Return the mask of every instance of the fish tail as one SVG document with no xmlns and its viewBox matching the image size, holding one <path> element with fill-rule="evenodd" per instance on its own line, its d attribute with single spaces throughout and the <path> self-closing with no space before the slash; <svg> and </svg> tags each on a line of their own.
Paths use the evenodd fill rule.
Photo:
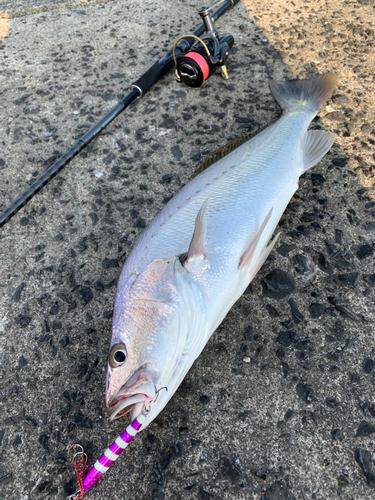
<svg viewBox="0 0 375 500">
<path fill-rule="evenodd" d="M 316 114 L 323 105 L 330 97 L 337 83 L 338 79 L 336 75 L 328 73 L 315 79 L 307 80 L 294 80 L 283 82 L 270 81 L 269 84 L 271 92 L 282 108 L 288 112 L 292 108 L 303 108 Z"/>
</svg>

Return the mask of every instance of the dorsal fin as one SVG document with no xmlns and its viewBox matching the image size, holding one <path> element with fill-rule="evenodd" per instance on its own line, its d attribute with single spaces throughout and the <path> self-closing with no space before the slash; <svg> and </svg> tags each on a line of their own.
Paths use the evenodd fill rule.
<svg viewBox="0 0 375 500">
<path fill-rule="evenodd" d="M 219 160 L 223 158 L 229 154 L 243 144 L 258 134 L 270 125 L 269 123 L 264 125 L 260 125 L 254 129 L 250 129 L 242 134 L 242 135 L 232 140 L 222 147 L 215 151 L 211 153 L 203 160 L 198 164 L 191 178 L 195 177 L 202 172 Z"/>
</svg>

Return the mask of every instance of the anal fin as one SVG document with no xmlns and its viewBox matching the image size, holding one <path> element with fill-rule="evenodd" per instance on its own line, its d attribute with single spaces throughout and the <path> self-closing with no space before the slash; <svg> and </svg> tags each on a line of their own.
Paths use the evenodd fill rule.
<svg viewBox="0 0 375 500">
<path fill-rule="evenodd" d="M 312 167 L 322 159 L 324 155 L 328 152 L 335 140 L 336 134 L 329 132 L 314 130 L 308 130 L 305 135 L 302 142 L 304 172 L 305 172 Z"/>
<path fill-rule="evenodd" d="M 254 278 L 261 268 L 266 260 L 273 249 L 281 233 L 280 231 L 266 248 L 264 248 L 260 256 L 256 266 L 252 272 L 251 276 L 251 280 Z"/>
<path fill-rule="evenodd" d="M 249 267 L 260 239 L 270 219 L 272 214 L 273 208 L 271 208 L 269 212 L 260 227 L 255 236 L 251 241 L 248 247 L 245 251 L 243 255 L 241 256 L 239 264 L 239 268 Z"/>
</svg>

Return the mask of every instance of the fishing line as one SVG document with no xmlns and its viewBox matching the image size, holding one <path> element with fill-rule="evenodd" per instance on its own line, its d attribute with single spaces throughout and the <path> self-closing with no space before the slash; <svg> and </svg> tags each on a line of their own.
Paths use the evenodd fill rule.
<svg viewBox="0 0 375 500">
<path fill-rule="evenodd" d="M 82 191 L 93 181 L 95 177 L 100 178 L 104 173 L 106 169 L 106 164 L 112 159 L 125 143 L 137 130 L 144 119 L 164 96 L 172 84 L 176 80 L 171 80 L 152 106 L 141 116 L 136 125 L 120 144 L 115 147 L 115 148 L 108 158 L 102 163 L 100 167 L 89 179 L 72 197 L 53 220 L 51 224 L 46 227 L 32 242 L 26 249 L 13 263 L 13 264 L 0 275 L 0 282 L 5 277 L 22 258 L 24 258 L 31 248 L 40 240 L 43 235 L 53 227 L 62 214 L 73 201 L 78 198 Z"/>
</svg>

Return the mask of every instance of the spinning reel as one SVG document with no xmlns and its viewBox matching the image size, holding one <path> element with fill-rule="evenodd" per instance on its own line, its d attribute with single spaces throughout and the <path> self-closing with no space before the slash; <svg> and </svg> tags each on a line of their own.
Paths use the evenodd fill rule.
<svg viewBox="0 0 375 500">
<path fill-rule="evenodd" d="M 173 55 L 176 67 L 176 76 L 178 82 L 182 82 L 191 87 L 200 87 L 220 66 L 222 76 L 228 79 L 228 73 L 225 64 L 229 56 L 229 53 L 234 43 L 234 38 L 231 34 L 220 35 L 213 24 L 213 19 L 210 14 L 211 10 L 221 4 L 225 0 L 221 0 L 210 7 L 204 7 L 198 12 L 203 21 L 205 29 L 205 33 L 200 37 L 190 34 L 181 36 L 175 43 L 173 50 Z M 192 38 L 196 40 L 184 54 L 176 54 L 175 50 L 179 40 Z"/>
</svg>

